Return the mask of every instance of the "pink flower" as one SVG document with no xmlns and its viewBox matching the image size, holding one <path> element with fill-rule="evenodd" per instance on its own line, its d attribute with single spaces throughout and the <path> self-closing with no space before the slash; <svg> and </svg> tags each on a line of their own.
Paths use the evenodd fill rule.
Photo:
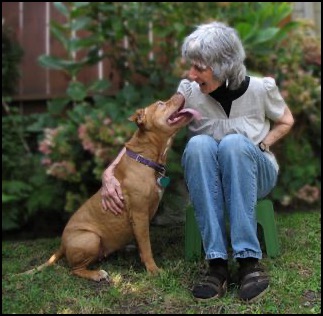
<svg viewBox="0 0 323 316">
<path fill-rule="evenodd" d="M 50 147 L 50 142 L 47 140 L 45 139 L 39 143 L 38 150 L 42 153 L 46 155 L 49 155 L 52 151 Z"/>
<path fill-rule="evenodd" d="M 95 151 L 96 147 L 94 142 L 93 142 L 89 139 L 84 139 L 86 140 L 82 140 L 82 145 L 85 151 L 86 150 L 87 150 L 93 154 Z"/>
<path fill-rule="evenodd" d="M 50 166 L 52 162 L 50 158 L 44 158 L 41 160 L 41 164 L 46 167 Z"/>
<path fill-rule="evenodd" d="M 85 124 L 83 124 L 79 126 L 78 131 L 78 135 L 80 139 L 83 139 L 87 134 L 87 129 Z"/>
<path fill-rule="evenodd" d="M 317 187 L 306 184 L 300 189 L 298 191 L 296 195 L 299 199 L 303 200 L 309 203 L 314 203 L 314 202 L 319 200 L 320 196 L 320 189 Z"/>
<path fill-rule="evenodd" d="M 65 180 L 70 176 L 76 173 L 76 169 L 74 163 L 72 162 L 66 161 L 62 161 L 60 162 L 54 162 L 47 170 L 47 174 L 51 175 L 57 178 Z"/>
<path fill-rule="evenodd" d="M 113 121 L 111 119 L 107 117 L 107 118 L 104 119 L 103 122 L 104 125 L 108 125 Z"/>
</svg>

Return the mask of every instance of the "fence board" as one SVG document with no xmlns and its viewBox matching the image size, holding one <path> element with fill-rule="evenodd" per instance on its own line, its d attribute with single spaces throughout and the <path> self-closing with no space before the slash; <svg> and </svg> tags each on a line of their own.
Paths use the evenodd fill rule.
<svg viewBox="0 0 323 316">
<path fill-rule="evenodd" d="M 19 27 L 19 2 L 2 2 L 2 16 L 4 20 L 4 24 L 5 26 L 9 26 L 14 32 L 18 40 L 19 36 L 19 33 L 18 35 Z"/>
<path fill-rule="evenodd" d="M 4 26 L 9 28 L 14 40 L 16 40 L 21 46 L 21 36 L 19 26 L 19 2 L 2 2 L 2 8 L 3 24 Z M 22 81 L 23 80 L 19 79 L 18 84 L 16 91 L 17 94 L 20 94 L 22 89 Z"/>
<path fill-rule="evenodd" d="M 21 94 L 25 97 L 39 98 L 39 96 L 43 96 L 46 91 L 47 73 L 46 75 L 47 70 L 40 66 L 37 60 L 38 56 L 45 53 L 45 41 L 46 39 L 44 30 L 46 25 L 45 18 L 45 2 L 24 2 L 23 5 L 23 17 L 22 15 L 23 26 L 21 30 L 21 42 L 24 50 L 24 54 L 21 66 L 22 82 L 22 87 Z"/>
<path fill-rule="evenodd" d="M 107 58 L 105 58 L 102 62 L 102 74 L 103 78 L 109 81 L 111 85 L 110 90 L 112 94 L 117 92 L 119 90 L 122 79 L 119 72 L 117 71 L 115 67 L 113 67 L 112 62 Z M 104 52 L 107 52 L 112 49 L 107 45 L 104 46 L 103 49 Z"/>
</svg>

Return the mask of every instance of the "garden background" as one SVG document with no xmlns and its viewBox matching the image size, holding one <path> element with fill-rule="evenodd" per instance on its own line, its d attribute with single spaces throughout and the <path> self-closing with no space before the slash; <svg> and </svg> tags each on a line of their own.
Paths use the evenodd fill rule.
<svg viewBox="0 0 323 316">
<path fill-rule="evenodd" d="M 2 40 L 3 44 L 2 61 L 2 191 L 2 230 L 7 233 L 28 229 L 37 230 L 33 225 L 41 219 L 49 219 L 52 227 L 57 219 L 59 228 L 79 205 L 100 187 L 102 171 L 113 159 L 135 128 L 127 119 L 134 109 L 148 105 L 152 100 L 168 98 L 175 90 L 185 70 L 180 58 L 180 47 L 184 37 L 191 32 L 195 25 L 214 19 L 226 22 L 236 28 L 244 44 L 247 56 L 246 65 L 250 74 L 274 77 L 284 98 L 295 116 L 295 125 L 290 134 L 272 147 L 280 164 L 280 173 L 278 185 L 270 195 L 275 204 L 275 210 L 320 207 L 321 170 L 321 41 L 314 28 L 312 20 L 292 20 L 293 3 L 256 3 L 244 2 L 194 3 L 168 2 L 154 3 L 132 2 L 122 3 L 113 2 L 75 3 L 34 3 L 3 3 L 4 12 Z M 188 200 L 179 159 L 186 139 L 186 130 L 178 135 L 169 157 L 168 172 L 172 180 L 160 208 L 159 214 L 173 215 L 181 219 Z M 51 22 L 46 28 L 46 21 Z"/>
<path fill-rule="evenodd" d="M 205 3 L 161 2 L 155 3 L 133 2 L 68 2 L 3 2 L 2 65 L 2 313 L 74 313 L 79 314 L 124 313 L 211 313 L 215 314 L 262 313 L 293 314 L 321 313 L 321 74 L 321 40 L 317 25 L 311 20 L 293 19 L 294 2 L 221 2 Z M 246 49 L 246 65 L 250 74 L 274 77 L 284 98 L 294 114 L 295 124 L 291 132 L 272 148 L 281 164 L 278 185 L 270 195 L 275 207 L 281 250 L 279 258 L 268 258 L 264 252 L 264 262 L 270 273 L 271 289 L 261 302 L 251 305 L 242 304 L 236 299 L 237 287 L 234 279 L 229 285 L 229 292 L 224 299 L 201 305 L 192 301 L 190 289 L 205 268 L 204 259 L 189 263 L 184 260 L 184 227 L 185 211 L 189 202 L 180 165 L 180 158 L 186 139 L 186 130 L 179 132 L 169 156 L 167 171 L 171 179 L 151 229 L 152 245 L 156 261 L 165 271 L 154 279 L 148 277 L 141 265 L 137 251 L 127 249 L 98 264 L 109 272 L 110 283 L 95 284 L 69 275 L 67 263 L 63 261 L 44 272 L 31 276 L 17 276 L 16 274 L 44 262 L 59 244 L 59 237 L 67 220 L 83 201 L 100 188 L 102 171 L 113 159 L 135 128 L 126 118 L 137 108 L 144 106 L 157 99 L 166 99 L 175 91 L 179 81 L 186 73 L 180 58 L 180 47 L 184 38 L 197 25 L 214 19 L 226 22 L 237 29 Z"/>
</svg>

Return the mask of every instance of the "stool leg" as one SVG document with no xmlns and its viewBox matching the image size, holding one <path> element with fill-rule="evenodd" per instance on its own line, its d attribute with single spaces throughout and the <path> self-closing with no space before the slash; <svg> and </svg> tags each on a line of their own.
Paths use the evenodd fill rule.
<svg viewBox="0 0 323 316">
<path fill-rule="evenodd" d="M 258 202 L 256 211 L 257 215 L 257 222 L 261 225 L 263 229 L 264 237 L 266 248 L 266 252 L 269 257 L 275 257 L 279 255 L 280 251 L 279 246 L 278 235 L 275 221 L 273 205 L 272 201 L 268 200 L 263 200 Z"/>
<path fill-rule="evenodd" d="M 187 207 L 186 211 L 185 234 L 185 259 L 189 261 L 195 259 L 200 258 L 202 251 L 201 235 L 195 219 L 194 209 L 192 205 L 191 205 Z"/>
</svg>

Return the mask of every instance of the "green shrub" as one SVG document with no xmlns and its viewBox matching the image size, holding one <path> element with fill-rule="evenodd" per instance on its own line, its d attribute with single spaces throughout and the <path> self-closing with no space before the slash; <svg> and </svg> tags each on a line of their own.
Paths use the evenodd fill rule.
<svg viewBox="0 0 323 316">
<path fill-rule="evenodd" d="M 321 184 L 321 151 L 321 42 L 307 23 L 304 23 L 290 34 L 289 40 L 284 42 L 269 65 L 270 69 L 275 75 L 282 94 L 286 102 L 290 107 L 295 118 L 295 124 L 289 135 L 279 142 L 277 149 L 277 153 L 281 168 L 279 181 L 277 187 L 273 193 L 273 198 L 278 201 L 284 206 L 288 206 L 299 207 L 299 204 L 306 204 L 311 206 L 319 204 L 321 200 L 320 196 Z"/>
<path fill-rule="evenodd" d="M 3 186 L 3 204 L 7 227 L 20 226 L 39 209 L 53 212 L 72 211 L 101 186 L 101 174 L 107 164 L 113 159 L 135 128 L 132 124 L 126 124 L 127 118 L 136 108 L 145 106 L 158 99 L 167 99 L 175 90 L 184 71 L 180 61 L 180 46 L 185 36 L 190 33 L 195 25 L 214 19 L 226 22 L 237 29 L 246 48 L 247 56 L 246 64 L 249 71 L 274 76 L 287 103 L 295 116 L 296 124 L 290 134 L 273 147 L 281 167 L 279 182 L 272 194 L 272 199 L 281 205 L 296 206 L 300 203 L 316 203 L 320 201 L 317 194 L 320 189 L 321 115 L 320 104 L 320 41 L 306 28 L 295 22 L 283 23 L 293 9 L 290 3 L 263 3 L 199 2 L 195 3 L 165 2 L 144 3 L 140 2 L 95 2 L 91 3 L 73 2 L 66 3 L 54 2 L 63 22 L 51 21 L 51 32 L 66 50 L 61 56 L 39 56 L 41 65 L 54 71 L 61 71 L 69 76 L 70 81 L 64 98 L 49 100 L 47 113 L 30 118 L 19 116 L 17 112 L 3 119 Z M 110 96 L 108 92 L 110 85 L 107 80 L 97 80 L 86 85 L 78 80 L 78 73 L 86 67 L 95 65 L 104 58 L 108 58 L 111 65 L 122 77 L 116 95 Z M 180 159 L 186 140 L 186 133 L 183 129 L 177 137 L 169 154 L 168 172 L 175 184 L 183 178 Z M 176 197 L 180 194 L 173 185 L 166 192 Z M 149 39 L 149 27 L 154 31 L 154 42 Z M 84 56 L 79 61 L 72 56 Z M 126 37 L 128 45 L 127 49 L 123 44 Z M 169 202 L 176 204 L 172 197 Z M 87 37 L 77 36 L 81 33 Z"/>
<path fill-rule="evenodd" d="M 6 230 L 17 229 L 28 223 L 31 217 L 40 210 L 47 212 L 58 211 L 63 209 L 60 196 L 64 190 L 62 186 L 57 186 L 57 182 L 51 181 L 46 175 L 44 170 L 40 166 L 40 154 L 36 152 L 37 144 L 37 134 L 29 129 L 30 126 L 40 119 L 40 115 L 26 116 L 19 114 L 16 108 L 11 108 L 9 115 L 2 116 L 2 230 Z"/>
</svg>

